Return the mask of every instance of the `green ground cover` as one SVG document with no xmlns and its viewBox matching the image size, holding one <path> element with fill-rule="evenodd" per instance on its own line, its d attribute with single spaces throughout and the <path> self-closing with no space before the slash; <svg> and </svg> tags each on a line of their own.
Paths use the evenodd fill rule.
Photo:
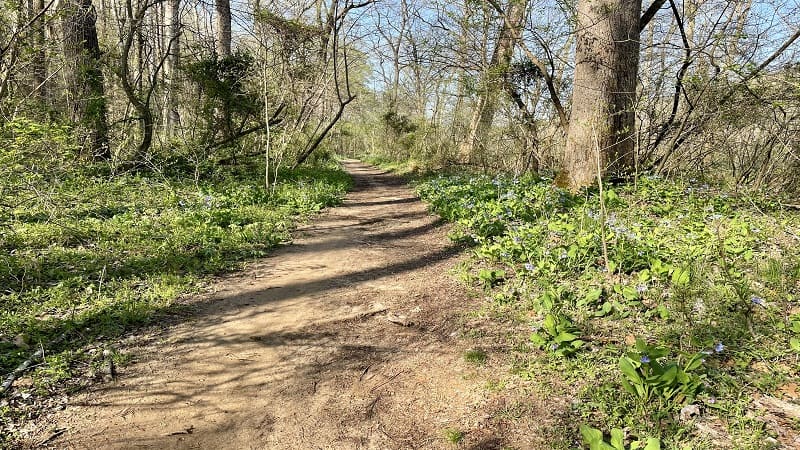
<svg viewBox="0 0 800 450">
<path fill-rule="evenodd" d="M 776 443 L 777 433 L 753 406 L 754 394 L 779 395 L 794 390 L 800 377 L 800 302 L 800 213 L 767 196 L 727 192 L 695 180 L 671 181 L 645 175 L 631 185 L 611 186 L 574 195 L 554 187 L 551 179 L 450 175 L 429 178 L 418 184 L 418 192 L 434 211 L 455 224 L 452 238 L 470 245 L 475 256 L 468 277 L 485 288 L 490 301 L 480 314 L 515 323 L 513 329 L 529 330 L 511 337 L 515 349 L 513 376 L 529 382 L 544 395 L 570 396 L 573 407 L 568 419 L 553 437 L 554 448 L 572 448 L 574 441 L 593 442 L 592 448 L 608 448 L 624 428 L 629 442 L 639 440 L 642 447 L 658 439 L 664 448 L 767 448 Z M 699 427 L 721 430 L 723 438 L 700 432 Z M 782 424 L 798 434 L 800 423 L 789 421 Z"/>
</svg>

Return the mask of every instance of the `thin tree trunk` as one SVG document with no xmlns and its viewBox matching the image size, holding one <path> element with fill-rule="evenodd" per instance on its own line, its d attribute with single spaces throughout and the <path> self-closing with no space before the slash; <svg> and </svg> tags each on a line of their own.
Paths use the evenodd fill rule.
<svg viewBox="0 0 800 450">
<path fill-rule="evenodd" d="M 178 109 L 176 90 L 178 86 L 177 78 L 180 59 L 180 39 L 181 29 L 180 0 L 168 0 L 166 13 L 168 22 L 167 43 L 167 56 L 164 62 L 164 69 L 166 85 L 166 98 L 164 116 L 164 122 L 167 133 L 171 135 L 175 127 L 179 124 L 180 120 Z"/>
<path fill-rule="evenodd" d="M 230 0 L 215 0 L 216 24 L 216 50 L 218 57 L 223 58 L 230 57 L 232 53 L 231 38 L 232 40 L 231 23 L 231 15 Z"/>
<path fill-rule="evenodd" d="M 482 148 L 482 141 L 490 130 L 494 119 L 500 94 L 503 90 L 504 76 L 512 59 L 515 46 L 524 20 L 527 7 L 527 1 L 510 0 L 507 7 L 490 62 L 488 71 L 484 80 L 484 89 L 479 97 L 478 102 L 471 119 L 466 140 L 462 144 L 459 151 L 462 162 L 469 162 L 473 159 L 476 149 Z"/>
<path fill-rule="evenodd" d="M 40 14 L 40 16 L 33 25 L 33 37 L 32 41 L 33 47 L 32 67 L 33 83 L 33 87 L 36 92 L 36 95 L 42 104 L 47 104 L 49 97 L 46 84 L 47 74 L 46 48 L 45 45 L 45 17 L 43 13 L 45 6 L 45 0 L 33 0 L 33 15 Z"/>
</svg>

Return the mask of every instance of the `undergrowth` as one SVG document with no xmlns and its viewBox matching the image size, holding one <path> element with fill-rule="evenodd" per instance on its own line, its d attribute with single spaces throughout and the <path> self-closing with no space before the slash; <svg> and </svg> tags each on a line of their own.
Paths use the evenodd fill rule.
<svg viewBox="0 0 800 450">
<path fill-rule="evenodd" d="M 650 176 L 638 178 L 637 183 L 585 191 L 578 195 L 556 188 L 549 179 L 452 175 L 432 178 L 418 184 L 418 193 L 440 216 L 456 224 L 451 238 L 472 245 L 476 259 L 472 278 L 489 291 L 492 309 L 530 332 L 519 337 L 514 374 L 524 380 L 557 379 L 562 390 L 548 394 L 572 396 L 571 424 L 572 442 L 581 442 L 578 425 L 584 425 L 584 444 L 591 435 L 594 448 L 604 448 L 602 435 L 625 429 L 627 442 L 659 442 L 666 448 L 766 448 L 778 442 L 778 433 L 751 404 L 754 393 L 772 395 L 796 402 L 800 368 L 800 346 L 796 329 L 800 329 L 800 254 L 796 250 L 800 236 L 800 214 L 763 195 L 734 194 L 694 181 L 672 181 Z M 723 431 L 717 437 L 701 431 L 698 425 Z M 798 433 L 798 422 L 783 424 Z"/>
<path fill-rule="evenodd" d="M 53 395 L 80 388 L 95 371 L 102 353 L 97 351 L 126 334 L 180 308 L 176 301 L 181 295 L 197 291 L 208 276 L 234 270 L 247 259 L 263 256 L 272 248 L 291 239 L 290 232 L 298 220 L 324 207 L 338 203 L 350 184 L 350 177 L 336 165 L 309 167 L 279 174 L 279 182 L 267 189 L 263 185 L 263 165 L 205 167 L 201 173 L 165 172 L 152 171 L 112 175 L 103 165 L 71 165 L 71 170 L 49 171 L 46 163 L 19 152 L 32 147 L 8 146 L 2 157 L 15 164 L 5 166 L 0 188 L 0 376 L 5 377 L 40 348 L 45 348 L 45 360 L 34 360 L 34 368 L 8 393 L 0 397 L 0 422 L 4 439 L 12 439 L 14 422 L 36 414 L 36 405 Z M 32 131 L 21 134 L 35 144 L 55 143 L 59 130 Z M 53 157 L 52 166 L 64 167 L 64 158 Z"/>
</svg>

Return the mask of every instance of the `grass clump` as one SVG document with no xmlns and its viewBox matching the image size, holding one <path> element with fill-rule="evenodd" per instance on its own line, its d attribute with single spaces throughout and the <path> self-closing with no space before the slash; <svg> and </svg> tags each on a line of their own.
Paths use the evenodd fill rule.
<svg viewBox="0 0 800 450">
<path fill-rule="evenodd" d="M 477 349 L 469 349 L 464 354 L 464 360 L 469 363 L 477 365 L 484 365 L 487 359 L 487 354 L 483 350 Z"/>
<path fill-rule="evenodd" d="M 457 429 L 448 428 L 444 430 L 445 439 L 450 443 L 456 445 L 462 441 L 464 437 L 464 433 Z"/>
<path fill-rule="evenodd" d="M 782 387 L 795 385 L 800 379 L 796 328 L 800 290 L 800 255 L 795 250 L 800 229 L 800 214 L 770 196 L 729 192 L 694 181 L 672 181 L 650 176 L 640 177 L 635 184 L 604 187 L 603 192 L 591 189 L 575 195 L 553 186 L 551 179 L 450 175 L 428 179 L 418 185 L 418 193 L 441 217 L 455 223 L 451 238 L 469 245 L 477 259 L 472 278 L 490 291 L 493 307 L 533 332 L 520 336 L 514 372 L 533 383 L 546 378 L 559 379 L 585 423 L 599 429 L 628 429 L 633 436 L 659 438 L 667 447 L 708 446 L 710 441 L 679 416 L 685 406 L 697 405 L 701 419 L 714 421 L 738 448 L 763 448 L 765 423 L 757 418 L 760 413 L 741 407 L 742 398 L 757 393 L 779 396 Z M 486 283 L 481 274 L 503 273 L 503 283 Z M 580 440 L 577 424 L 571 424 L 575 440 Z"/>
</svg>

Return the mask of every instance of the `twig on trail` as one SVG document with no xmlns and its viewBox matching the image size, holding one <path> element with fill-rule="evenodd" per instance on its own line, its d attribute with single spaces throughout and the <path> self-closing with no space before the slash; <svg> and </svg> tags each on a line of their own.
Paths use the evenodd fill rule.
<svg viewBox="0 0 800 450">
<path fill-rule="evenodd" d="M 368 405 L 366 413 L 366 418 L 369 419 L 373 417 L 375 413 L 378 401 L 382 398 L 381 394 L 378 394 L 374 400 Z"/>
<path fill-rule="evenodd" d="M 40 349 L 17 367 L 16 369 L 7 376 L 0 387 L 0 395 L 4 394 L 9 391 L 15 381 L 30 368 L 34 361 L 44 356 L 45 349 L 44 345 L 40 345 Z M 46 346 L 51 347 L 57 344 L 67 337 L 67 333 L 65 332 Z"/>
<path fill-rule="evenodd" d="M 376 390 L 391 382 L 392 381 L 400 375 L 406 371 L 402 370 L 391 376 L 386 380 L 384 382 L 377 385 L 370 389 L 371 394 L 372 393 L 376 391 Z"/>
<path fill-rule="evenodd" d="M 61 428 L 53 431 L 53 432 L 50 436 L 38 443 L 37 447 L 41 447 L 57 438 L 65 433 L 66 433 L 67 429 L 65 428 Z"/>
<path fill-rule="evenodd" d="M 191 426 L 183 430 L 170 433 L 167 435 L 170 436 L 181 435 L 192 434 L 194 430 L 194 425 L 189 425 Z"/>
<path fill-rule="evenodd" d="M 364 378 L 371 367 L 371 364 L 365 367 L 359 378 L 360 383 Z"/>
</svg>

